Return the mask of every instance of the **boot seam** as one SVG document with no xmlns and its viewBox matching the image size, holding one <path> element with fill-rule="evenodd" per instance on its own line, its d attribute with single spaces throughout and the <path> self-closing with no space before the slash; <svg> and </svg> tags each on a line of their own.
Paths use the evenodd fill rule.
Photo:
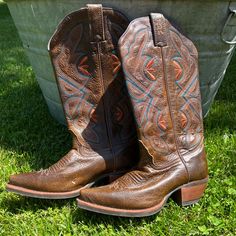
<svg viewBox="0 0 236 236">
<path fill-rule="evenodd" d="M 101 99 L 102 99 L 103 106 L 104 120 L 105 118 L 106 131 L 108 139 L 109 147 L 110 150 L 113 158 L 113 170 L 117 169 L 116 168 L 116 158 L 113 149 L 112 141 L 110 132 L 108 127 L 109 117 L 107 117 L 107 113 L 105 108 L 105 104 L 106 104 L 103 97 L 105 93 L 105 86 L 104 79 L 103 68 L 103 64 L 101 60 L 101 56 L 102 54 L 101 49 L 101 45 L 99 41 L 97 44 L 97 48 L 98 52 L 97 55 L 99 63 L 98 64 L 100 77 L 102 85 L 103 94 Z"/>
<path fill-rule="evenodd" d="M 179 157 L 185 168 L 187 174 L 188 182 L 190 181 L 190 174 L 187 167 L 186 163 L 182 155 L 180 154 L 178 141 L 177 139 L 178 133 L 176 131 L 176 126 L 172 112 L 172 103 L 171 105 L 169 90 L 166 82 L 167 76 L 166 69 L 166 65 L 163 54 L 164 54 L 163 49 L 164 47 L 160 47 L 162 60 L 163 73 L 164 77 L 163 79 L 165 88 L 167 94 L 167 98 L 168 108 L 171 120 L 171 122 L 173 126 L 173 133 L 175 142 L 176 150 L 177 153 Z"/>
</svg>

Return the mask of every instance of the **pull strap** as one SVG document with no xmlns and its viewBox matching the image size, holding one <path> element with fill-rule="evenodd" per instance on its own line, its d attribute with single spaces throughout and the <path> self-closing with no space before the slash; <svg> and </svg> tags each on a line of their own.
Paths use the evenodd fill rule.
<svg viewBox="0 0 236 236">
<path fill-rule="evenodd" d="M 87 4 L 89 21 L 90 21 L 90 27 L 91 37 L 92 41 L 96 42 L 105 40 L 105 36 L 104 23 L 103 12 L 102 5 L 100 4 Z"/>
<path fill-rule="evenodd" d="M 151 13 L 150 16 L 150 20 L 152 28 L 153 34 L 154 46 L 161 47 L 167 46 L 167 32 L 168 34 L 167 27 L 167 22 L 163 15 L 158 13 Z"/>
</svg>

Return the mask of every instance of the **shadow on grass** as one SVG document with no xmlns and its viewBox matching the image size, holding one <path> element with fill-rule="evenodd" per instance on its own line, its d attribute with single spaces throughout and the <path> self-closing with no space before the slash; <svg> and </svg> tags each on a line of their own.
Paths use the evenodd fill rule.
<svg viewBox="0 0 236 236">
<path fill-rule="evenodd" d="M 22 47 L 14 25 L 9 15 L 9 12 L 5 4 L 0 4 L 0 12 L 1 18 L 4 17 L 4 22 L 0 22 L 1 31 L 4 33 L 0 35 L 0 86 L 0 145 L 3 149 L 13 151 L 19 154 L 25 153 L 30 154 L 15 158 L 19 166 L 28 161 L 30 167 L 33 169 L 45 168 L 63 156 L 70 147 L 70 136 L 66 128 L 58 123 L 50 116 L 45 102 L 38 86 L 35 80 L 34 75 Z M 8 16 L 8 22 L 6 20 Z"/>
<path fill-rule="evenodd" d="M 56 200 L 41 199 L 31 198 L 15 195 L 15 194 L 6 193 L 3 195 L 5 195 L 1 201 L 0 206 L 4 207 L 4 209 L 13 214 L 18 214 L 22 212 L 23 211 L 37 212 L 39 210 L 48 210 L 48 208 L 57 208 L 61 209 L 65 205 L 69 204 L 73 205 L 74 199 Z"/>
<path fill-rule="evenodd" d="M 28 162 L 31 168 L 34 169 L 45 168 L 60 158 L 70 147 L 70 136 L 66 128 L 55 121 L 53 119 L 49 114 L 43 98 L 36 83 L 31 81 L 27 84 L 16 86 L 14 82 L 7 80 L 9 81 L 4 85 L 10 88 L 9 91 L 0 97 L 0 117 L 1 121 L 0 125 L 1 141 L 1 145 L 4 149 L 14 151 L 20 156 L 16 160 L 20 166 L 25 162 Z M 24 158 L 20 157 L 22 153 L 27 153 L 30 155 L 24 155 Z"/>
<path fill-rule="evenodd" d="M 78 209 L 72 213 L 73 221 L 73 223 L 84 222 L 89 225 L 96 225 L 98 226 L 102 224 L 106 224 L 104 225 L 110 224 L 114 227 L 118 228 L 117 229 L 122 227 L 126 228 L 127 226 L 130 222 L 132 219 L 132 225 L 134 226 L 142 225 L 145 219 L 145 223 L 149 223 L 153 221 L 156 217 L 156 215 L 151 216 L 147 217 L 132 218 L 130 217 L 123 217 L 111 216 L 87 211 L 82 209 Z"/>
</svg>

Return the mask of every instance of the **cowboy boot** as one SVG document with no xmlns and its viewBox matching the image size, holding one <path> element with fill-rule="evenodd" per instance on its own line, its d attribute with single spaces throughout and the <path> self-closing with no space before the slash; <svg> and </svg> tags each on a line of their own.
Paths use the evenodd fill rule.
<svg viewBox="0 0 236 236">
<path fill-rule="evenodd" d="M 136 130 L 130 102 L 124 79 L 120 61 L 116 54 L 118 39 L 128 25 L 127 19 L 120 13 L 109 8 L 104 8 L 100 5 L 87 5 L 87 7 L 69 14 L 58 26 L 49 43 L 49 50 L 56 77 L 68 127 L 73 137 L 73 147 L 64 157 L 55 164 L 45 170 L 11 176 L 6 190 L 27 196 L 41 198 L 60 199 L 78 196 L 81 189 L 89 187 L 105 176 L 114 176 L 119 175 L 127 171 L 137 162 L 138 153 Z"/>
<path fill-rule="evenodd" d="M 193 43 L 178 31 L 160 14 L 151 14 L 150 17 L 138 18 L 131 22 L 126 31 L 120 38 L 119 45 L 126 82 L 131 99 L 137 124 L 141 159 L 136 168 L 108 185 L 82 190 L 77 202 L 79 207 L 92 211 L 112 215 L 132 217 L 148 216 L 158 212 L 164 205 L 170 196 L 174 196 L 177 201 L 183 205 L 187 205 L 197 202 L 202 195 L 207 184 L 208 177 L 207 164 L 203 141 L 203 127 L 198 72 L 198 58 L 197 51 Z"/>
</svg>

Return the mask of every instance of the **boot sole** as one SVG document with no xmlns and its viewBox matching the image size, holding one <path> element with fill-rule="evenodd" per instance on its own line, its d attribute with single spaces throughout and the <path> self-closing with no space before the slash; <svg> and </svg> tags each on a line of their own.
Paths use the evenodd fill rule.
<svg viewBox="0 0 236 236">
<path fill-rule="evenodd" d="M 63 192 L 47 192 L 34 190 L 18 186 L 10 184 L 8 184 L 6 185 L 6 189 L 8 192 L 12 192 L 23 196 L 35 198 L 46 199 L 63 199 L 74 198 L 80 195 L 80 192 L 82 189 L 89 188 L 98 182 L 106 178 L 109 178 L 109 182 L 111 182 L 113 181 L 122 175 L 126 173 L 126 171 L 121 171 L 123 172 L 118 172 L 110 173 L 103 175 L 95 180 L 96 181 L 91 182 L 84 186 L 78 189 L 73 191 Z"/>
<path fill-rule="evenodd" d="M 187 184 L 185 184 L 177 188 L 172 191 L 167 195 L 164 198 L 160 203 L 152 207 L 144 209 L 133 210 L 129 209 L 120 209 L 103 206 L 77 199 L 77 203 L 78 207 L 89 211 L 100 213 L 108 215 L 118 216 L 125 217 L 141 217 L 150 216 L 155 214 L 159 212 L 165 205 L 169 197 L 172 197 L 175 202 L 182 206 L 186 206 L 191 205 L 198 202 L 201 197 L 202 197 L 207 186 L 208 178 L 207 178 L 200 180 L 191 182 Z"/>
</svg>

